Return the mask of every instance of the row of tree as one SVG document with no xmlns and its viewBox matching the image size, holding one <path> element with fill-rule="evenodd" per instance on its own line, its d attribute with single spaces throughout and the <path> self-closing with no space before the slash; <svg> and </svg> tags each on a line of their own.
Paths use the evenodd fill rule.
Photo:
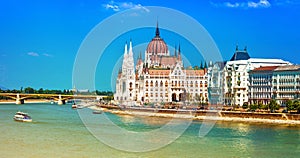
<svg viewBox="0 0 300 158">
<path fill-rule="evenodd" d="M 272 99 L 269 104 L 265 105 L 261 103 L 256 104 L 252 104 L 248 105 L 247 103 L 243 104 L 242 108 L 245 109 L 249 109 L 250 111 L 254 111 L 258 109 L 263 110 L 270 110 L 270 112 L 275 112 L 275 110 L 279 110 L 280 106 L 276 101 L 277 100 Z"/>
<path fill-rule="evenodd" d="M 72 90 L 65 90 L 67 89 L 61 90 L 52 90 L 40 88 L 41 89 L 35 89 L 31 87 L 27 87 L 23 89 L 23 87 L 22 86 L 19 90 L 15 89 L 9 90 L 11 89 L 6 89 L 4 90 L 0 89 L 0 93 L 19 93 L 36 94 L 59 94 L 70 95 L 79 93 L 82 94 L 82 93 L 86 94 L 90 94 L 94 95 L 94 94 L 98 95 L 113 96 L 113 92 L 111 91 L 99 91 L 97 90 L 92 92 L 86 91 L 88 92 L 75 92 Z"/>
<path fill-rule="evenodd" d="M 269 104 L 265 105 L 261 103 L 256 104 L 252 104 L 248 105 L 247 103 L 243 104 L 242 108 L 244 109 L 248 109 L 252 111 L 254 111 L 258 109 L 263 110 L 270 110 L 270 112 L 275 112 L 275 110 L 279 110 L 280 106 L 276 101 L 276 100 L 272 99 L 274 100 L 271 100 Z M 300 113 L 300 101 L 298 100 L 288 100 L 286 103 L 286 112 L 297 111 L 297 113 Z"/>
</svg>

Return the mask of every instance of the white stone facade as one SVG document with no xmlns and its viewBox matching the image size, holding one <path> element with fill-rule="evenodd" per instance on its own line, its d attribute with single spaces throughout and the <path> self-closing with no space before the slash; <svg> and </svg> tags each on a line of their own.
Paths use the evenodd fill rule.
<svg viewBox="0 0 300 158">
<path fill-rule="evenodd" d="M 116 92 L 114 95 L 114 100 L 120 104 L 129 105 L 140 105 L 144 103 L 155 103 L 178 102 L 200 102 L 204 103 L 208 102 L 207 83 L 207 76 L 206 69 L 191 69 L 184 68 L 181 57 L 180 47 L 175 51 L 173 56 L 171 56 L 164 41 L 160 37 L 159 31 L 157 27 L 155 36 L 149 44 L 145 53 L 144 63 L 140 54 L 134 70 L 134 65 L 132 48 L 132 44 L 130 41 L 129 54 L 127 48 L 127 44 L 125 45 L 124 56 L 122 67 L 122 71 L 118 75 L 116 83 Z"/>
<path fill-rule="evenodd" d="M 249 81 L 249 71 L 262 66 L 274 66 L 289 65 L 290 63 L 282 60 L 280 59 L 263 59 L 251 58 L 247 60 L 244 60 L 228 61 L 225 66 L 223 71 L 224 77 L 223 75 L 224 81 L 224 101 L 226 105 L 237 105 L 241 106 L 245 103 L 248 102 L 248 93 L 249 89 L 248 88 L 250 84 Z"/>
</svg>

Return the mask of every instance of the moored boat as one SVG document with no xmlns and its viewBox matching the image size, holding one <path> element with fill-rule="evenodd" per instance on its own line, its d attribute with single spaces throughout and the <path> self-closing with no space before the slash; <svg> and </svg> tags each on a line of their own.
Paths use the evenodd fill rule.
<svg viewBox="0 0 300 158">
<path fill-rule="evenodd" d="M 75 109 L 79 107 L 74 103 L 72 106 L 73 109 Z"/>
<path fill-rule="evenodd" d="M 19 112 L 15 112 L 17 113 L 15 114 L 13 119 L 16 121 L 23 122 L 32 122 L 32 118 L 26 113 L 18 111 Z"/>
<path fill-rule="evenodd" d="M 96 110 L 92 112 L 94 113 L 92 114 L 102 114 L 102 111 L 100 110 Z"/>
</svg>

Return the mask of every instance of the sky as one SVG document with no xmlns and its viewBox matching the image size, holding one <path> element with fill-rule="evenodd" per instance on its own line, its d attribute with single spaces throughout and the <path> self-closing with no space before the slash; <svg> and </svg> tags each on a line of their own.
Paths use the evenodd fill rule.
<svg viewBox="0 0 300 158">
<path fill-rule="evenodd" d="M 0 1 L 0 87 L 11 89 L 19 89 L 23 87 L 28 87 L 50 89 L 70 89 L 75 86 L 73 82 L 73 71 L 78 51 L 84 41 L 95 27 L 117 14 L 131 10 L 150 12 L 149 6 L 167 7 L 181 12 L 197 21 L 207 30 L 217 46 L 224 60 L 230 59 L 237 44 L 242 50 L 246 45 L 251 58 L 279 58 L 295 64 L 300 64 L 300 49 L 299 45 L 300 37 L 300 1 L 296 0 L 192 0 L 185 1 L 177 0 L 155 0 L 151 1 L 123 0 L 108 1 L 102 0 L 53 0 L 49 1 L 31 0 L 26 1 L 18 0 Z M 154 37 L 156 23 L 162 23 L 166 26 L 170 25 L 158 20 L 164 15 L 158 15 L 157 20 L 153 20 L 153 27 L 147 27 L 143 29 L 131 30 L 113 39 L 109 39 L 104 35 L 100 35 L 99 45 L 103 41 L 108 40 L 112 41 L 106 48 L 98 62 L 95 72 L 95 76 L 85 76 L 95 78 L 95 89 L 102 90 L 113 90 L 114 75 L 119 68 L 126 41 L 133 41 L 135 59 L 140 52 L 144 53 L 148 42 Z M 197 50 L 185 39 L 176 33 L 165 29 L 161 29 L 161 35 L 168 45 L 171 53 L 176 45 L 180 44 L 182 53 L 192 65 L 199 65 L 205 59 L 192 53 Z M 113 25 L 105 32 L 109 32 L 123 26 Z M 182 20 L 182 26 L 187 22 Z M 188 29 L 194 26 L 187 26 Z"/>
</svg>

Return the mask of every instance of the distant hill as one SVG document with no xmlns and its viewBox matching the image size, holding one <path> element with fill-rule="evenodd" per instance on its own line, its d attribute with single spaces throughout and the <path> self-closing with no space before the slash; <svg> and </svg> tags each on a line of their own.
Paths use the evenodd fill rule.
<svg viewBox="0 0 300 158">
<path fill-rule="evenodd" d="M 8 89 L 0 85 L 0 89 L 2 90 L 6 90 Z"/>
</svg>

